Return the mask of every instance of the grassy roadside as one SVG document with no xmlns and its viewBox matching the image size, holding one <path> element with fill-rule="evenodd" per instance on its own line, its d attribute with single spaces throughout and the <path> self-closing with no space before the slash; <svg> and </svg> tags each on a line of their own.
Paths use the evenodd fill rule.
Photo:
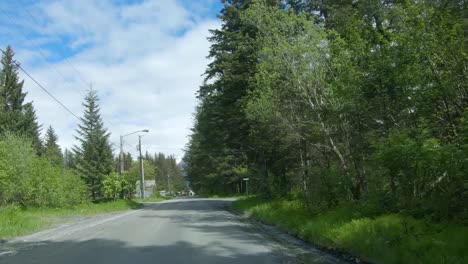
<svg viewBox="0 0 468 264">
<path fill-rule="evenodd" d="M 0 241 L 17 236 L 35 232 L 54 224 L 66 222 L 78 216 L 86 216 L 113 212 L 118 211 L 141 208 L 141 204 L 136 201 L 128 200 L 118 200 L 118 201 L 94 204 L 92 203 L 84 204 L 71 208 L 23 208 L 16 206 L 0 207 Z"/>
<path fill-rule="evenodd" d="M 233 202 L 234 208 L 244 212 L 265 223 L 274 225 L 312 243 L 331 248 L 343 250 L 377 263 L 468 263 L 468 227 L 466 226 L 443 223 L 433 223 L 398 214 L 374 215 L 366 208 L 348 207 L 337 208 L 317 215 L 310 215 L 297 201 L 267 201 L 254 197 Z"/>
</svg>

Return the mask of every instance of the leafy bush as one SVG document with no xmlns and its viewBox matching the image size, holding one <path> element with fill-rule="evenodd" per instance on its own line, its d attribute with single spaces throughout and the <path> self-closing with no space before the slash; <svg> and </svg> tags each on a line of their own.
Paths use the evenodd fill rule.
<svg viewBox="0 0 468 264">
<path fill-rule="evenodd" d="M 445 218 L 460 214 L 464 207 L 462 202 L 466 200 L 466 193 L 463 195 L 464 185 L 464 162 L 467 158 L 467 154 L 454 144 L 443 142 L 437 139 L 424 136 L 412 137 L 400 131 L 395 131 L 375 145 L 376 152 L 374 156 L 378 166 L 380 168 L 378 177 L 386 176 L 387 180 L 381 181 L 384 185 L 376 190 L 382 194 L 382 190 L 390 195 L 396 206 L 405 210 L 409 210 L 416 215 L 430 215 L 434 217 Z"/>
<path fill-rule="evenodd" d="M 11 134 L 6 134 L 0 141 L 0 205 L 18 204 L 26 206 L 38 206 L 59 207 L 74 206 L 86 201 L 86 187 L 79 177 L 72 172 L 64 169 L 52 166 L 46 159 L 37 157 L 30 141 L 25 138 Z"/>
<path fill-rule="evenodd" d="M 28 184 L 27 183 L 28 179 L 31 178 L 32 169 L 35 158 L 35 152 L 30 142 L 24 138 L 10 134 L 6 134 L 0 141 L 0 203 L 4 204 L 8 204 L 16 202 L 24 201 L 26 195 L 32 191 L 27 189 Z"/>
<path fill-rule="evenodd" d="M 105 198 L 115 200 L 119 198 L 121 198 L 126 197 L 129 192 L 130 188 L 129 184 L 124 175 L 121 175 L 117 173 L 114 172 L 106 176 L 103 182 L 104 188 L 104 194 Z"/>
<path fill-rule="evenodd" d="M 235 201 L 233 206 L 237 209 L 243 211 L 264 222 L 278 227 L 315 244 L 352 253 L 377 263 L 467 263 L 468 259 L 466 248 L 468 233 L 468 227 L 461 225 L 438 223 L 416 219 L 402 214 L 380 214 L 366 205 L 347 205 L 327 210 L 317 214 L 312 214 L 297 201 L 277 200 L 272 201 L 252 197 Z"/>
</svg>

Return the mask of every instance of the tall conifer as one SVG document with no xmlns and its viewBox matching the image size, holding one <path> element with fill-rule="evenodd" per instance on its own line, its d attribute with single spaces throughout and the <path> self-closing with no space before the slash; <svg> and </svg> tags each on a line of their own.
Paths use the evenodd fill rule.
<svg viewBox="0 0 468 264">
<path fill-rule="evenodd" d="M 111 146 L 109 140 L 110 134 L 104 126 L 100 112 L 100 108 L 98 104 L 99 100 L 96 90 L 90 89 L 83 104 L 85 111 L 77 130 L 78 136 L 75 137 L 79 142 L 79 146 L 75 146 L 74 150 L 76 154 L 77 162 L 77 168 L 89 188 L 93 201 L 101 198 L 103 194 L 102 184 L 103 178 L 113 170 L 113 158 Z"/>
</svg>

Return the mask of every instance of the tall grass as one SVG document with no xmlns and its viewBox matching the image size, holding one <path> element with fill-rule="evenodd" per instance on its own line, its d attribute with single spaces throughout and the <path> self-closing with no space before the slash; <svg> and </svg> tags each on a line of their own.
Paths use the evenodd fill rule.
<svg viewBox="0 0 468 264">
<path fill-rule="evenodd" d="M 337 208 L 315 215 L 309 213 L 296 201 L 281 200 L 277 201 L 267 201 L 257 198 L 249 198 L 234 202 L 233 206 L 237 209 L 243 211 L 268 224 L 275 225 L 306 240 L 319 245 L 347 251 L 353 254 L 378 263 L 468 263 L 468 227 L 449 223 L 437 223 L 420 220 L 400 214 L 390 214 L 378 215 L 357 206 L 350 206 Z"/>
<path fill-rule="evenodd" d="M 14 206 L 0 207 L 0 240 L 3 240 L 17 236 L 35 232 L 54 224 L 68 221 L 78 216 L 85 216 L 131 209 L 136 209 L 141 207 L 141 204 L 134 201 L 124 200 L 119 200 L 114 202 L 100 203 L 97 204 L 91 203 L 82 204 L 71 208 L 29 208 Z"/>
</svg>

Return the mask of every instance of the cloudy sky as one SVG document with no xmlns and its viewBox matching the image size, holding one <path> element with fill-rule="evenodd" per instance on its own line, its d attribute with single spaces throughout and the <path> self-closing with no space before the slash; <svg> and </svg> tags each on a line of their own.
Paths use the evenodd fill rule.
<svg viewBox="0 0 468 264">
<path fill-rule="evenodd" d="M 40 83 L 77 115 L 81 116 L 83 111 L 82 100 L 90 85 L 98 91 L 103 118 L 106 126 L 112 134 L 111 139 L 117 152 L 120 135 L 143 129 L 151 130 L 143 138 L 144 150 L 174 154 L 180 160 L 192 125 L 194 108 L 197 103 L 195 93 L 203 78 L 202 74 L 208 62 L 206 58 L 209 49 L 208 30 L 220 27 L 220 21 L 215 17 L 222 7 L 219 0 L 80 0 L 42 1 L 20 0 L 12 1 L 0 0 L 0 47 L 11 45 L 16 53 L 16 60 Z M 44 131 L 50 124 L 56 130 L 62 148 L 70 148 L 75 142 L 77 120 L 44 92 L 22 73 L 28 100 L 33 102 Z M 134 154 L 138 137 L 134 135 L 125 138 L 124 149 Z"/>
</svg>

